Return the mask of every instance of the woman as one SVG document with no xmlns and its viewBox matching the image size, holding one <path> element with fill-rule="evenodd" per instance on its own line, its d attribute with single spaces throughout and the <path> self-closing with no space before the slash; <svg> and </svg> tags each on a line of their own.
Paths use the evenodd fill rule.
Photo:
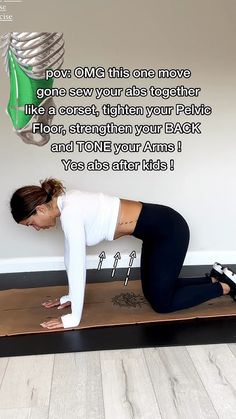
<svg viewBox="0 0 236 419">
<path fill-rule="evenodd" d="M 215 263 L 209 275 L 199 278 L 178 278 L 184 261 L 189 241 L 189 228 L 183 217 L 172 208 L 161 205 L 123 199 L 101 193 L 93 193 L 76 190 L 65 192 L 65 188 L 61 182 L 52 178 L 41 181 L 41 186 L 25 186 L 15 191 L 10 202 L 12 215 L 15 221 L 22 225 L 33 227 L 37 230 L 54 227 L 59 216 L 65 238 L 65 251 L 64 260 L 68 278 L 69 294 L 58 299 L 46 301 L 42 304 L 48 308 L 56 306 L 60 309 L 70 305 L 73 312 L 40 324 L 49 329 L 75 327 L 79 325 L 83 307 L 86 278 L 86 245 L 94 245 L 103 240 L 114 240 L 125 235 L 131 235 L 142 240 L 141 265 L 141 274 L 142 288 L 144 295 L 154 310 L 163 313 L 187 308 L 228 293 L 233 296 L 236 292 L 236 276 L 233 272 L 219 264 Z"/>
</svg>

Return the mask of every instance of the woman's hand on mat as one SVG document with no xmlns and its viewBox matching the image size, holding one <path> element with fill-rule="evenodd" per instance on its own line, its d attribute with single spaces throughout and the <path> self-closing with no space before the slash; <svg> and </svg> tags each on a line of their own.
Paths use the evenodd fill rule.
<svg viewBox="0 0 236 419">
<path fill-rule="evenodd" d="M 71 305 L 71 302 L 69 301 L 63 304 L 60 304 L 60 300 L 61 299 L 57 298 L 53 300 L 51 299 L 50 299 L 42 303 L 42 304 L 45 308 L 49 308 L 53 307 L 58 306 L 58 309 L 62 309 Z"/>
<path fill-rule="evenodd" d="M 61 318 L 62 317 L 57 317 L 59 318 L 54 318 L 48 321 L 46 321 L 40 324 L 42 327 L 50 329 L 59 328 L 63 328 L 63 324 Z"/>
</svg>

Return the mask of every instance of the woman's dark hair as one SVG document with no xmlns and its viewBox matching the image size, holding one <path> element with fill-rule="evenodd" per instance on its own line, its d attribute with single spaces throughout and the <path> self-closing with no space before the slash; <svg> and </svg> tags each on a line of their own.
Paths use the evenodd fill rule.
<svg viewBox="0 0 236 419">
<path fill-rule="evenodd" d="M 53 197 L 57 197 L 65 192 L 65 188 L 62 183 L 58 180 L 53 178 L 49 178 L 42 181 L 40 181 L 41 186 L 31 185 L 22 187 L 18 189 L 14 192 L 10 201 L 11 212 L 14 219 L 17 223 L 23 220 L 36 213 L 36 206 L 47 203 L 51 201 Z"/>
</svg>

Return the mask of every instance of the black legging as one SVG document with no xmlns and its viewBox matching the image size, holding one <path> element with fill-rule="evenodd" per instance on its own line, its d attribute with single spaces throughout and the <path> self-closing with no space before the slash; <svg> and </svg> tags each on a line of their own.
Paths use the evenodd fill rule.
<svg viewBox="0 0 236 419">
<path fill-rule="evenodd" d="M 183 264 L 188 247 L 190 234 L 188 225 L 184 218 L 172 208 L 163 205 L 147 203 L 142 203 L 142 208 L 136 226 L 132 235 L 143 241 L 141 255 L 141 278 L 143 294 L 149 302 L 154 310 L 158 312 L 170 312 L 190 307 L 201 303 L 210 299 L 218 297 L 224 293 L 221 284 L 217 282 L 213 284 L 209 277 L 191 278 L 178 278 Z"/>
</svg>

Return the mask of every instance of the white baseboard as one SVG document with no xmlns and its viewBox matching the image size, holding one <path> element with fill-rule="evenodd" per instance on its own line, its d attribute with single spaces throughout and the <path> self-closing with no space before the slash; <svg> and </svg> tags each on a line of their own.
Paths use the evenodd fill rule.
<svg viewBox="0 0 236 419">
<path fill-rule="evenodd" d="M 0 273 L 30 272 L 41 271 L 57 271 L 65 269 L 63 257 L 33 257 L 31 258 L 14 258 L 0 259 Z M 211 265 L 216 261 L 225 264 L 236 264 L 236 252 L 225 252 L 219 251 L 203 252 L 191 251 L 187 253 L 184 263 L 184 265 Z M 86 260 L 86 269 L 97 269 L 99 262 L 99 256 L 95 255 L 87 255 Z M 129 254 L 121 254 L 121 259 L 118 260 L 117 264 L 117 268 L 125 268 L 129 267 L 130 259 L 131 261 Z M 102 269 L 109 269 L 113 268 L 115 260 L 114 259 L 114 255 L 106 255 L 106 259 L 103 260 Z M 133 260 L 132 267 L 140 267 L 140 256 L 139 252 Z"/>
</svg>

